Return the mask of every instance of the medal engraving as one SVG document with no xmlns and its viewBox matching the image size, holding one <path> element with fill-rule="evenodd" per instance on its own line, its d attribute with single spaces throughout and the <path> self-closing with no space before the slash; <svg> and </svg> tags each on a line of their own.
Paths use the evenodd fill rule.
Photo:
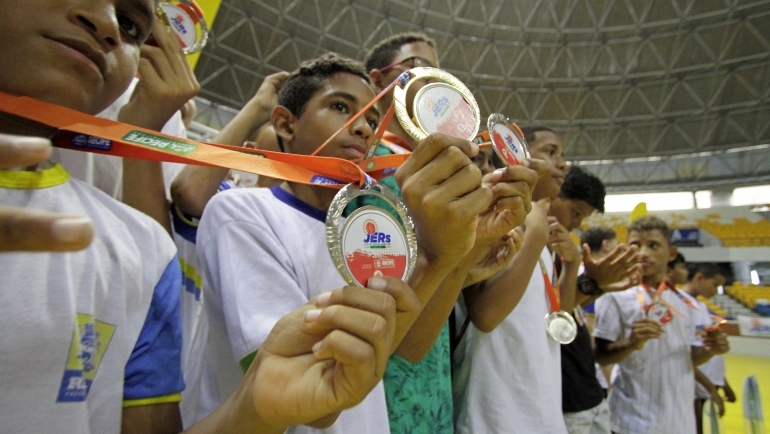
<svg viewBox="0 0 770 434">
<path fill-rule="evenodd" d="M 669 307 L 660 302 L 656 302 L 649 306 L 647 313 L 647 317 L 651 320 L 659 323 L 660 324 L 665 324 L 669 322 L 673 319 L 673 315 Z"/>
<path fill-rule="evenodd" d="M 509 165 L 516 165 L 521 164 L 522 160 L 530 157 L 528 146 L 525 139 L 518 128 L 511 125 L 509 121 L 505 116 L 498 114 L 492 114 L 488 120 L 488 128 L 494 151 L 498 157 Z"/>
</svg>

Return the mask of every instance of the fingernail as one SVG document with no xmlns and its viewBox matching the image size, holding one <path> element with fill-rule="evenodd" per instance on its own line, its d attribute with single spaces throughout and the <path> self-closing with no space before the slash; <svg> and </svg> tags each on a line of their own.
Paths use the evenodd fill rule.
<svg viewBox="0 0 770 434">
<path fill-rule="evenodd" d="M 311 322 L 316 321 L 319 317 L 322 311 L 323 310 L 317 309 L 312 309 L 314 310 L 309 310 L 304 313 L 304 318 L 305 322 Z"/>
<path fill-rule="evenodd" d="M 56 241 L 63 243 L 77 243 L 84 242 L 90 239 L 92 235 L 91 219 L 83 217 L 74 217 L 72 218 L 62 218 L 55 221 L 51 226 L 51 234 Z"/>
<path fill-rule="evenodd" d="M 522 165 L 526 167 L 530 167 L 531 164 L 529 159 L 525 159 L 522 161 Z"/>
<path fill-rule="evenodd" d="M 507 169 L 497 169 L 493 172 L 492 179 L 494 181 L 496 181 L 501 179 L 506 170 Z"/>
<path fill-rule="evenodd" d="M 327 305 L 331 297 L 332 293 L 333 292 L 327 292 L 320 294 L 316 299 L 316 304 L 318 307 L 322 307 Z"/>
<path fill-rule="evenodd" d="M 474 142 L 472 141 L 470 142 L 471 148 L 472 152 L 473 150 L 474 155 L 478 154 L 479 150 L 479 146 Z"/>
<path fill-rule="evenodd" d="M 321 340 L 313 345 L 311 349 L 312 349 L 313 353 L 317 352 L 321 346 L 322 342 Z"/>
<path fill-rule="evenodd" d="M 367 285 L 369 289 L 382 290 L 384 290 L 387 286 L 387 280 L 381 277 L 375 276 L 370 278 Z"/>
</svg>

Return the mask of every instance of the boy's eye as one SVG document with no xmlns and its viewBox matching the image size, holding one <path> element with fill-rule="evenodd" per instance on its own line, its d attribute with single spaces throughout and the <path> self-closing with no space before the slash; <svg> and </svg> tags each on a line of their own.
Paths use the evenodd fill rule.
<svg viewBox="0 0 770 434">
<path fill-rule="evenodd" d="M 348 108 L 346 104 L 341 102 L 334 102 L 329 106 L 333 109 L 342 113 L 346 113 L 348 112 Z"/>
<path fill-rule="evenodd" d="M 128 16 L 124 14 L 118 14 L 117 19 L 118 23 L 122 31 L 129 35 L 132 39 L 137 40 L 140 38 L 141 33 L 139 28 L 134 20 Z"/>
<path fill-rule="evenodd" d="M 376 120 L 372 119 L 367 119 L 367 123 L 372 130 L 376 130 L 378 126 L 378 122 Z"/>
</svg>

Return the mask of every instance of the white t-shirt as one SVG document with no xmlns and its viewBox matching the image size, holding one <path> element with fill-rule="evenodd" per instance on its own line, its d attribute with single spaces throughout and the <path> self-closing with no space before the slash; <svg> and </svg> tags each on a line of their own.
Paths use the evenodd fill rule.
<svg viewBox="0 0 770 434">
<path fill-rule="evenodd" d="M 454 383 L 456 426 L 456 433 L 533 433 L 566 434 L 567 430 L 562 416 L 561 357 L 559 344 L 548 337 L 545 328 L 545 317 L 550 308 L 540 267 L 536 266 L 530 279 L 527 289 L 518 305 L 491 333 L 482 333 L 471 324 L 468 329 L 468 340 L 464 359 L 456 374 Z M 546 247 L 540 254 L 551 279 L 552 261 L 549 251 Z"/>
<path fill-rule="evenodd" d="M 724 386 L 725 381 L 725 362 L 723 356 L 719 355 L 711 358 L 705 363 L 698 366 L 698 369 L 716 386 Z M 698 309 L 690 309 L 696 329 L 699 332 L 713 323 L 707 305 L 685 291 L 681 290 L 678 292 L 691 301 Z M 710 394 L 704 386 L 696 382 L 696 397 L 700 399 L 710 399 Z"/>
<path fill-rule="evenodd" d="M 228 397 L 243 377 L 239 361 L 258 350 L 277 321 L 318 294 L 345 286 L 328 253 L 325 231 L 325 213 L 302 202 L 279 187 L 271 189 L 238 189 L 225 191 L 214 196 L 205 209 L 198 231 L 197 247 L 204 275 L 205 309 L 208 315 L 209 335 L 208 344 L 212 352 L 221 397 Z M 358 406 L 344 411 L 330 429 L 318 430 L 303 426 L 290 428 L 288 433 L 390 433 L 384 390 L 381 382 Z"/>
<path fill-rule="evenodd" d="M 611 412 L 612 431 L 626 434 L 668 433 L 687 434 L 696 432 L 693 409 L 694 391 L 694 374 L 690 347 L 702 345 L 696 334 L 689 307 L 674 293 L 667 288 L 661 297 L 683 315 L 673 314 L 673 319 L 663 326 L 664 332 L 660 338 L 648 340 L 641 351 L 635 351 L 617 365 L 618 372 L 613 381 L 609 401 Z M 642 294 L 647 305 L 652 303 L 651 297 L 640 285 L 621 292 L 605 294 L 595 302 L 596 324 L 594 336 L 613 342 L 630 337 L 633 322 L 646 318 L 638 294 Z"/>
<path fill-rule="evenodd" d="M 175 257 L 176 249 L 162 227 L 148 217 L 114 200 L 92 187 L 76 180 L 68 180 L 68 174 L 60 165 L 38 172 L 0 171 L 0 201 L 3 205 L 88 216 L 92 219 L 95 230 L 93 242 L 83 251 L 63 253 L 3 253 L 0 257 L 0 328 L 5 331 L 0 338 L 0 432 L 11 432 L 120 433 L 123 399 L 149 399 L 179 394 L 183 387 L 180 365 L 181 331 L 179 327 L 179 268 Z"/>
</svg>

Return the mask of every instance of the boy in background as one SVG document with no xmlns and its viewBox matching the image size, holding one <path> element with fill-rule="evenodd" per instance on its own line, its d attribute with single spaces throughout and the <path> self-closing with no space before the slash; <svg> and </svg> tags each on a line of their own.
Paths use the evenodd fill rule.
<svg viewBox="0 0 770 434">
<path fill-rule="evenodd" d="M 709 299 L 718 293 L 718 288 L 726 283 L 723 271 L 715 264 L 711 263 L 690 263 L 685 267 L 688 271 L 688 279 L 680 293 L 697 309 L 690 310 L 694 317 L 696 329 L 700 333 L 713 324 L 714 320 L 709 313 L 708 306 L 697 298 L 700 297 Z M 735 403 L 736 397 L 728 383 L 725 374 L 725 361 L 722 355 L 712 357 L 709 361 L 696 368 L 704 375 L 696 377 L 695 406 L 695 415 L 698 434 L 702 433 L 703 406 L 707 399 L 712 399 L 720 410 L 720 417 L 724 410 L 723 398 L 718 394 L 718 387 L 723 389 L 726 401 Z"/>
<path fill-rule="evenodd" d="M 624 291 L 608 294 L 598 299 L 596 305 L 596 327 L 594 333 L 596 345 L 596 359 L 601 364 L 618 363 L 619 373 L 612 386 L 609 400 L 613 433 L 638 434 L 654 432 L 671 432 L 694 434 L 696 430 L 692 409 L 695 388 L 693 367 L 729 350 L 726 338 L 722 332 L 707 333 L 701 341 L 695 333 L 695 327 L 687 306 L 675 291 L 666 286 L 667 265 L 676 255 L 676 248 L 670 245 L 670 230 L 665 222 L 653 216 L 646 216 L 633 221 L 629 226 L 628 244 L 638 248 L 642 267 L 642 284 Z M 647 317 L 647 312 L 653 304 L 659 308 L 663 305 L 669 310 L 661 316 L 663 324 Z"/>
</svg>

